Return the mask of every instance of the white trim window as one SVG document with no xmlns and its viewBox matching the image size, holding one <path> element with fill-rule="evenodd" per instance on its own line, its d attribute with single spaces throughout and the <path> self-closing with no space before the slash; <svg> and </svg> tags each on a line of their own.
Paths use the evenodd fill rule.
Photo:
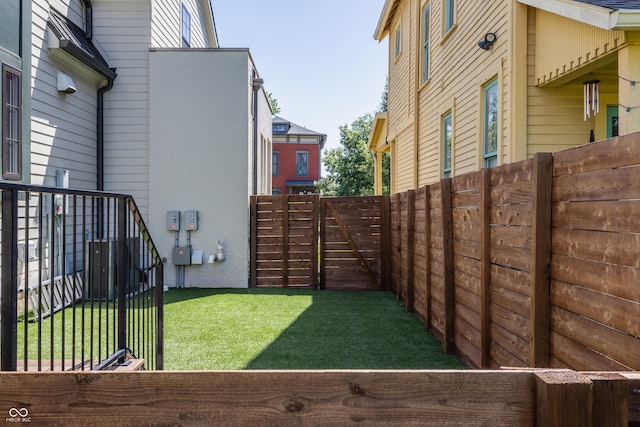
<svg viewBox="0 0 640 427">
<path fill-rule="evenodd" d="M 395 36 L 395 56 L 396 58 L 401 54 L 402 50 L 402 35 L 401 26 L 399 25 L 396 31 Z"/>
</svg>

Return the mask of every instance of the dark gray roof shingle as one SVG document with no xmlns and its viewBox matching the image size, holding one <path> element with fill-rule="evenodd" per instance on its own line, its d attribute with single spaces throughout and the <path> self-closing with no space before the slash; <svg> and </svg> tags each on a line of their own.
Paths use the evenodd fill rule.
<svg viewBox="0 0 640 427">
<path fill-rule="evenodd" d="M 614 10 L 640 10 L 640 0 L 575 0 L 582 3 L 589 4 L 606 8 Z"/>
<path fill-rule="evenodd" d="M 52 9 L 50 12 L 49 25 L 51 29 L 60 42 L 61 49 L 65 51 L 92 69 L 106 77 L 115 78 L 116 75 L 114 70 L 110 69 L 106 61 L 91 40 L 87 39 L 84 31 L 68 19 Z"/>
</svg>

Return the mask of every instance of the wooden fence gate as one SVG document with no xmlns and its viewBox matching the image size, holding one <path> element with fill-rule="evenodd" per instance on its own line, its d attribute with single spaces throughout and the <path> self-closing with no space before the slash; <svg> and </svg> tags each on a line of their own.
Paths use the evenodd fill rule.
<svg viewBox="0 0 640 427">
<path fill-rule="evenodd" d="M 342 290 L 382 290 L 387 288 L 388 234 L 388 198 L 383 196 L 361 197 L 343 197 L 321 198 L 317 195 L 279 195 L 275 196 L 251 196 L 251 250 L 250 287 L 294 287 Z"/>
</svg>

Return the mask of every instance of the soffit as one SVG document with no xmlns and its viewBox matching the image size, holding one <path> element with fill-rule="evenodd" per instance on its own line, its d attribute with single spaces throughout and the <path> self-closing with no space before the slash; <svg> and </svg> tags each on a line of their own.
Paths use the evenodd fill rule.
<svg viewBox="0 0 640 427">
<path fill-rule="evenodd" d="M 521 3 L 587 24 L 608 30 L 640 31 L 640 0 L 631 0 L 627 1 L 615 0 L 517 0 Z"/>
</svg>

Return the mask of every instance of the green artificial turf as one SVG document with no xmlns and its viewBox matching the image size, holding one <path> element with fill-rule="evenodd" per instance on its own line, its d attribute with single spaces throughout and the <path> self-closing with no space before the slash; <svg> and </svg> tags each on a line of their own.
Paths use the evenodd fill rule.
<svg viewBox="0 0 640 427">
<path fill-rule="evenodd" d="M 168 370 L 289 369 L 463 369 L 464 365 L 454 356 L 444 354 L 442 345 L 423 325 L 415 315 L 406 313 L 402 304 L 390 292 L 348 292 L 271 289 L 214 290 L 210 289 L 173 289 L 165 294 L 164 368 Z"/>
</svg>

